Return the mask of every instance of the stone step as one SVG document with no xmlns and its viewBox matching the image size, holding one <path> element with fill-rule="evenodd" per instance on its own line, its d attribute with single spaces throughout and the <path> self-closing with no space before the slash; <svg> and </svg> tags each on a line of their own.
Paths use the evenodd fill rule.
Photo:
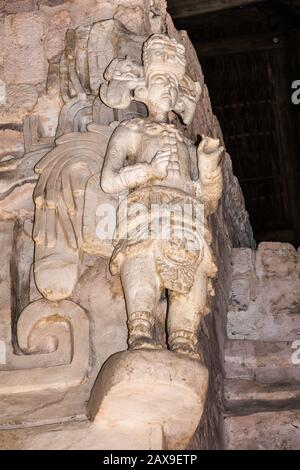
<svg viewBox="0 0 300 470">
<path fill-rule="evenodd" d="M 300 315 L 299 306 L 297 305 L 294 310 L 286 311 L 267 311 L 267 308 L 262 308 L 258 303 L 252 302 L 246 311 L 239 310 L 239 311 L 229 310 L 227 317 L 227 335 L 229 339 L 238 340 L 244 340 L 283 341 L 293 341 L 300 338 Z"/>
<path fill-rule="evenodd" d="M 225 359 L 224 364 L 225 374 L 228 379 L 242 379 L 256 381 L 254 382 L 265 384 L 279 383 L 283 384 L 288 383 L 300 383 L 300 340 L 294 341 L 278 341 L 274 342 L 264 341 L 234 340 L 227 340 L 225 347 Z"/>
<path fill-rule="evenodd" d="M 300 409 L 300 383 L 274 384 L 258 383 L 251 380 L 225 379 L 224 384 L 224 402 L 226 413 L 234 415 L 241 415 L 253 413 L 261 411 L 269 411 L 295 409 Z"/>
<path fill-rule="evenodd" d="M 225 448 L 229 450 L 300 450 L 300 410 L 294 410 L 292 411 L 283 411 L 256 413 L 245 416 L 227 416 L 224 420 L 225 442 Z"/>
</svg>

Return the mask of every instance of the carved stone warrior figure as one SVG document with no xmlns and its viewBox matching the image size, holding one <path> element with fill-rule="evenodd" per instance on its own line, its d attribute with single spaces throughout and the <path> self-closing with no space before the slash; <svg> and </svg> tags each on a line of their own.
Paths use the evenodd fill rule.
<svg viewBox="0 0 300 470">
<path fill-rule="evenodd" d="M 209 297 L 213 292 L 210 280 L 217 274 L 210 246 L 211 238 L 206 218 L 215 211 L 222 192 L 222 175 L 219 163 L 223 150 L 217 139 L 204 137 L 197 149 L 188 138 L 168 120 L 172 111 L 180 115 L 186 124 L 191 122 L 201 91 L 200 84 L 186 75 L 185 47 L 164 34 L 154 34 L 143 44 L 143 68 L 127 58 L 122 60 L 116 59 L 108 67 L 105 77 L 110 82 L 100 88 L 100 96 L 106 105 L 116 108 L 126 108 L 132 99 L 142 102 L 147 106 L 149 114 L 147 118 L 134 118 L 120 123 L 111 136 L 104 161 L 101 177 L 101 186 L 104 192 L 119 194 L 127 191 L 127 195 L 119 205 L 119 214 L 114 239 L 114 249 L 110 262 L 111 272 L 120 274 L 127 308 L 129 333 L 129 346 L 133 349 L 149 348 L 156 349 L 162 347 L 155 341 L 154 328 L 157 306 L 162 296 L 166 291 L 168 300 L 167 325 L 168 343 L 170 350 L 199 358 L 197 335 L 201 319 L 209 310 Z M 162 231 L 155 230 L 165 216 L 169 223 L 167 236 L 162 223 Z"/>
</svg>

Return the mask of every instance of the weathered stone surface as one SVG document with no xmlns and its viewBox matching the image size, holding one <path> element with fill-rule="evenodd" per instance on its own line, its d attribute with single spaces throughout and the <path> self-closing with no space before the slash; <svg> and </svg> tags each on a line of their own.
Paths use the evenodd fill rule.
<svg viewBox="0 0 300 470">
<path fill-rule="evenodd" d="M 71 25 L 74 29 L 79 26 L 90 25 L 98 21 L 112 18 L 119 2 L 107 0 L 85 0 L 83 9 L 82 0 L 74 0 L 70 2 L 58 0 L 52 0 L 57 3 L 52 5 L 51 6 L 50 1 L 44 3 L 40 2 L 40 11 L 47 15 L 51 16 L 54 11 L 59 11 L 67 9 L 70 14 L 72 21 Z"/>
<path fill-rule="evenodd" d="M 225 447 L 229 449 L 299 449 L 298 429 L 300 397 L 300 367 L 299 363 L 300 329 L 300 299 L 299 295 L 300 279 L 297 270 L 299 263 L 299 253 L 289 243 L 260 243 L 257 251 L 238 249 L 233 250 L 232 263 L 232 279 L 230 303 L 227 318 L 227 335 L 230 340 L 225 343 L 224 369 L 226 377 L 224 384 L 224 395 L 226 411 L 224 424 L 225 434 Z"/>
<path fill-rule="evenodd" d="M 226 377 L 230 379 L 234 378 L 255 380 L 260 383 L 287 383 L 300 382 L 300 369 L 299 365 L 293 363 L 293 342 L 284 341 L 280 342 L 245 341 L 232 340 L 226 342 L 225 357 L 225 369 Z"/>
<path fill-rule="evenodd" d="M 32 426 L 69 421 L 76 419 L 86 419 L 86 407 L 85 403 L 89 396 L 89 388 L 84 386 L 71 388 L 67 390 L 48 390 L 26 393 L 22 393 L 22 399 L 21 396 L 8 394 L 1 397 L 0 412 L 1 416 L 0 421 L 0 428 L 5 429 L 20 427 Z M 23 369 L 23 374 L 28 376 L 28 370 Z"/>
<path fill-rule="evenodd" d="M 29 13 L 25 13 L 20 15 L 10 15 L 5 18 L 5 44 L 4 67 L 4 79 L 7 84 L 34 84 L 46 81 L 47 69 L 47 64 L 43 45 L 44 43 L 44 19 L 41 14 Z"/>
<path fill-rule="evenodd" d="M 261 306 L 259 310 L 256 305 L 251 305 L 249 309 L 237 312 L 231 311 L 228 312 L 228 317 L 227 330 L 228 338 L 240 340 L 240 339 L 270 341 L 293 341 L 299 337 L 299 314 L 280 311 L 269 312 Z"/>
<path fill-rule="evenodd" d="M 231 303 L 233 307 L 236 307 L 240 309 L 238 310 L 246 310 L 249 305 L 251 296 L 251 284 L 248 279 L 236 279 L 232 281 Z"/>
<path fill-rule="evenodd" d="M 100 425 L 104 422 L 110 425 L 120 425 L 125 427 L 127 423 L 136 424 L 138 428 L 145 422 L 160 424 L 165 438 L 166 449 L 184 449 L 194 432 L 202 414 L 202 410 L 206 396 L 208 380 L 208 371 L 200 362 L 168 351 L 141 350 L 139 351 L 128 351 L 114 355 L 110 358 L 101 371 L 92 390 L 89 406 L 89 416 L 93 419 L 95 426 Z M 177 403 L 175 413 L 173 403 Z M 189 416 L 188 421 L 183 417 Z"/>
<path fill-rule="evenodd" d="M 18 354 L 11 354 L 8 360 L 7 367 L 0 372 L 0 394 L 4 397 L 9 396 L 13 399 L 15 394 L 17 402 L 19 395 L 46 391 L 52 389 L 53 393 L 81 385 L 86 379 L 88 370 L 89 354 L 89 325 L 85 312 L 77 305 L 69 301 L 53 304 L 41 299 L 28 305 L 20 314 L 16 320 L 11 319 L 7 322 L 14 331 L 14 324 L 17 320 L 16 342 Z"/>
<path fill-rule="evenodd" d="M 160 450 L 164 448 L 164 438 L 160 426 L 156 425 L 144 425 L 140 427 L 134 426 L 108 426 L 104 424 L 100 426 L 83 419 L 82 421 L 71 423 L 65 423 L 53 425 L 48 425 L 24 429 L 20 429 L 5 431 L 0 431 L 0 449 L 3 450 L 101 450 L 118 450 L 122 449 L 135 450 L 143 449 L 156 450 Z"/>
<path fill-rule="evenodd" d="M 137 34 L 144 34 L 145 32 L 144 14 L 143 10 L 140 6 L 136 5 L 130 6 L 127 7 L 123 5 L 119 5 L 114 15 L 114 18 L 122 23 L 128 30 Z"/>
<path fill-rule="evenodd" d="M 0 108 L 0 124 L 8 124 L 12 123 L 15 124 L 22 125 L 24 119 L 32 110 L 37 101 L 38 97 L 38 90 L 33 85 L 29 84 L 24 84 L 20 85 L 6 85 L 6 97 L 5 102 Z"/>
<path fill-rule="evenodd" d="M 300 279 L 296 269 L 299 262 L 299 256 L 295 249 L 289 244 L 271 243 L 261 243 L 256 254 L 255 272 L 252 268 L 253 252 L 252 257 L 247 253 L 248 261 L 243 268 L 243 257 L 245 257 L 245 249 L 234 250 L 233 261 L 233 277 L 231 291 L 231 299 L 227 319 L 227 334 L 230 339 L 237 339 L 279 341 L 292 341 L 298 338 L 300 333 Z"/>
<path fill-rule="evenodd" d="M 12 157 L 19 157 L 23 155 L 24 151 L 24 142 L 22 133 L 18 131 L 8 129 L 0 132 L 0 162 L 6 161 Z"/>
<path fill-rule="evenodd" d="M 0 43 L 3 44 L 4 44 L 5 39 L 4 20 L 4 19 L 0 17 Z M 5 48 L 3 47 L 1 47 L 0 54 L 0 79 L 3 79 L 3 63 Z M 1 101 L 0 103 L 1 105 Z"/>
<path fill-rule="evenodd" d="M 20 13 L 29 12 L 37 8 L 37 0 L 9 0 L 11 1 L 6 1 L 5 6 L 5 12 L 8 14 L 15 14 Z"/>
<path fill-rule="evenodd" d="M 255 269 L 255 253 L 252 249 L 248 248 L 233 248 L 232 253 L 232 273 L 233 277 L 242 275 L 244 274 L 253 273 Z"/>
<path fill-rule="evenodd" d="M 62 4 L 66 3 L 66 0 L 40 0 L 39 2 L 41 6 L 46 5 L 44 6 L 54 7 L 58 6 Z"/>
<path fill-rule="evenodd" d="M 4 199 L 0 200 L 0 216 L 1 220 L 12 220 L 17 218 L 22 220 L 26 218 L 30 218 L 33 217 L 34 211 L 34 204 L 32 198 L 32 194 L 34 187 L 34 185 L 30 183 L 25 183 L 11 192 Z"/>
<path fill-rule="evenodd" d="M 62 100 L 58 93 L 57 95 L 50 94 L 45 94 L 39 98 L 37 103 L 32 112 L 38 116 L 39 116 L 38 123 L 38 130 L 40 138 L 50 137 L 54 137 L 57 129 L 59 113 L 62 107 Z"/>
<path fill-rule="evenodd" d="M 45 37 L 45 51 L 47 60 L 51 62 L 59 59 L 64 49 L 65 43 L 65 34 L 71 23 L 71 18 L 70 13 L 66 10 L 61 10 L 56 12 L 51 16 L 47 20 L 46 30 Z"/>
<path fill-rule="evenodd" d="M 227 417 L 224 422 L 226 438 L 226 448 L 232 450 L 300 450 L 300 412 L 296 410 L 294 411 L 282 411 L 259 413 L 243 416 Z"/>
<path fill-rule="evenodd" d="M 295 272 L 296 260 L 296 251 L 294 247 L 288 243 L 270 242 L 259 243 L 256 258 L 256 271 L 259 278 L 264 276 L 268 277 L 272 276 L 279 277 L 283 277 L 291 275 Z"/>
<path fill-rule="evenodd" d="M 12 341 L 11 320 L 12 299 L 11 296 L 11 287 L 10 266 L 13 253 L 14 221 L 1 221 L 0 226 L 0 244 L 2 248 L 2 259 L 0 267 L 0 309 L 1 313 L 0 318 L 0 340 L 4 349 L 1 356 L 1 364 L 6 364 L 8 356 L 12 348 L 11 339 Z"/>
<path fill-rule="evenodd" d="M 93 327 L 91 333 L 91 363 L 93 367 L 94 374 L 98 372 L 103 363 L 114 353 L 127 349 L 127 340 L 126 313 L 125 306 L 120 279 L 111 276 L 107 260 L 93 256 L 86 255 L 84 259 L 84 264 L 82 268 L 82 273 L 78 283 L 78 287 L 72 297 L 73 301 L 80 304 L 89 314 Z"/>
<path fill-rule="evenodd" d="M 300 403 L 300 382 L 281 384 L 276 384 L 260 383 L 250 380 L 246 380 L 242 378 L 239 379 L 225 379 L 224 384 L 224 392 L 225 406 L 228 413 L 241 414 L 246 415 L 252 412 L 258 411 L 275 410 L 279 410 L 293 408 L 298 408 Z"/>
</svg>

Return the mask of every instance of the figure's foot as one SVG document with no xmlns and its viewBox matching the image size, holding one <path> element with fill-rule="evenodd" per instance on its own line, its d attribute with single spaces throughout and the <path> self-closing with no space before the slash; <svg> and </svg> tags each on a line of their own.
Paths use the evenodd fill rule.
<svg viewBox="0 0 300 470">
<path fill-rule="evenodd" d="M 173 345 L 171 350 L 179 354 L 183 354 L 188 356 L 194 359 L 198 360 L 202 360 L 201 354 L 195 349 L 195 347 L 190 344 L 181 342 L 176 344 L 173 344 Z"/>
<path fill-rule="evenodd" d="M 137 337 L 130 339 L 129 343 L 130 345 L 130 349 L 136 350 L 143 349 L 154 349 L 159 350 L 163 349 L 161 345 L 158 343 L 152 338 L 140 336 L 141 337 Z"/>
<path fill-rule="evenodd" d="M 170 350 L 175 352 L 179 354 L 183 354 L 188 356 L 194 359 L 202 360 L 201 355 L 198 350 L 198 342 L 196 334 L 191 331 L 183 330 L 178 330 L 171 333 L 169 337 L 169 344 Z"/>
<path fill-rule="evenodd" d="M 130 349 L 162 349 L 162 346 L 154 340 L 153 335 L 154 318 L 152 312 L 144 311 L 134 311 L 129 317 L 128 324 L 129 334 L 128 343 Z"/>
</svg>

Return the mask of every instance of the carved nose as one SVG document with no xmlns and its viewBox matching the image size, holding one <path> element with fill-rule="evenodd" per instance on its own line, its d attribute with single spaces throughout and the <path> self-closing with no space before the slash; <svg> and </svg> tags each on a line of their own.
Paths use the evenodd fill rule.
<svg viewBox="0 0 300 470">
<path fill-rule="evenodd" d="M 167 60 L 169 61 L 173 61 L 173 63 L 175 59 L 175 55 L 173 53 L 169 53 L 168 55 L 167 53 Z"/>
</svg>

